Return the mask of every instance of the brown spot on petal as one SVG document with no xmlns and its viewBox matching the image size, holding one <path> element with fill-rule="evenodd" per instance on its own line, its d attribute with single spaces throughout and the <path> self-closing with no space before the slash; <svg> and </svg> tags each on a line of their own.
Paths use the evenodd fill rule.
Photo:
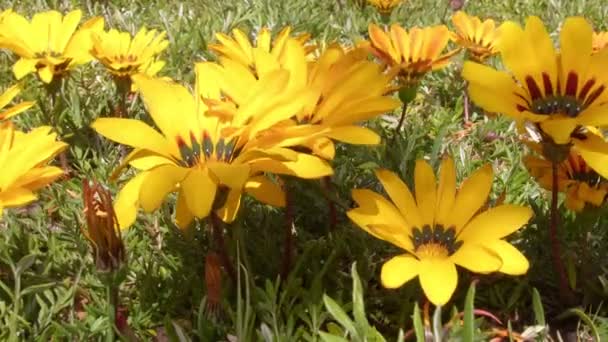
<svg viewBox="0 0 608 342">
<path fill-rule="evenodd" d="M 530 76 L 526 76 L 525 81 L 531 97 L 533 101 L 537 99 L 542 97 L 542 94 L 540 89 L 533 77 Z"/>
<path fill-rule="evenodd" d="M 578 80 L 578 76 L 577 74 L 573 72 L 569 72 L 567 78 L 565 91 L 565 95 L 568 96 L 576 97 L 577 93 Z"/>
</svg>

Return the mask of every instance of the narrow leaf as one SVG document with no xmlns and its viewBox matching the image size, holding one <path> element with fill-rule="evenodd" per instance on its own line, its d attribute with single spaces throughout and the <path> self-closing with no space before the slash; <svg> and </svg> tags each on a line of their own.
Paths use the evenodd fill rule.
<svg viewBox="0 0 608 342">
<path fill-rule="evenodd" d="M 424 326 L 422 320 L 421 313 L 419 308 L 418 303 L 415 303 L 413 317 L 412 316 L 413 321 L 414 329 L 416 337 L 416 341 L 419 342 L 425 342 L 425 331 Z"/>
<path fill-rule="evenodd" d="M 354 324 L 352 320 L 348 316 L 344 310 L 340 306 L 340 305 L 327 295 L 324 295 L 323 298 L 324 303 L 327 310 L 338 323 L 353 336 L 356 335 L 356 329 Z"/>
<path fill-rule="evenodd" d="M 475 284 L 476 283 L 472 282 L 469 288 L 465 299 L 463 323 L 463 337 L 464 341 L 473 341 L 474 337 L 475 323 L 474 310 L 475 288 Z"/>
</svg>

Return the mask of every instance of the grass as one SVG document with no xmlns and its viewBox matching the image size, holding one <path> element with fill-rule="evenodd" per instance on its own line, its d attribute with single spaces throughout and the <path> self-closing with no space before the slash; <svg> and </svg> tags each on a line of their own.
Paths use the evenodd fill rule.
<svg viewBox="0 0 608 342">
<path fill-rule="evenodd" d="M 495 201 L 505 191 L 506 202 L 532 205 L 536 217 L 513 240 L 533 263 L 527 276 L 512 278 L 493 275 L 481 278 L 462 272 L 459 287 L 450 304 L 462 309 L 469 282 L 477 280 L 475 307 L 485 309 L 520 333 L 537 322 L 531 309 L 533 288 L 539 289 L 551 331 L 591 336 L 596 324 L 605 335 L 607 311 L 601 303 L 608 298 L 607 240 L 606 216 L 583 218 L 565 215 L 562 222 L 563 239 L 571 282 L 579 295 L 580 315 L 560 315 L 570 308 L 559 301 L 548 246 L 548 194 L 535 184 L 521 163 L 523 151 L 513 126 L 504 118 L 487 119 L 478 108 L 472 112 L 473 128 L 463 130 L 463 83 L 459 75 L 463 57 L 457 57 L 449 68 L 427 76 L 415 102 L 410 106 L 402 134 L 391 145 L 385 143 L 376 147 L 338 146 L 331 183 L 337 205 L 337 226 L 330 230 L 324 190 L 316 181 L 287 180 L 294 199 L 295 261 L 287 279 L 280 281 L 285 212 L 249 200 L 235 223 L 228 228 L 226 237 L 230 253 L 242 263 L 238 286 L 223 278 L 221 313 L 212 316 L 206 310 L 207 293 L 204 276 L 204 259 L 213 242 L 203 225 L 186 234 L 178 231 L 171 219 L 173 205 L 167 202 L 156 214 L 140 214 L 137 224 L 123 233 L 129 257 L 127 276 L 120 290 L 121 306 L 125 309 L 132 339 L 223 341 L 234 335 L 241 341 L 321 341 L 320 331 L 341 331 L 340 320 L 330 315 L 322 300 L 325 293 L 346 312 L 351 312 L 351 265 L 356 262 L 364 292 L 366 319 L 389 341 L 413 327 L 412 313 L 422 294 L 416 281 L 396 290 L 383 289 L 379 282 L 380 265 L 398 250 L 364 233 L 349 222 L 344 213 L 351 206 L 350 191 L 354 188 L 382 189 L 373 176 L 374 167 L 389 168 L 411 181 L 415 159 L 426 158 L 436 168 L 442 155 L 454 156 L 460 180 L 485 163 L 492 162 L 497 176 L 491 198 Z M 110 116 L 116 99 L 114 85 L 98 65 L 83 67 L 73 74 L 61 96 L 67 105 L 62 113 L 45 113 L 46 95 L 31 77 L 21 98 L 38 102 L 39 106 L 16 118 L 17 125 L 25 129 L 51 123 L 70 146 L 68 155 L 73 175 L 41 192 L 39 202 L 22 209 L 6 211 L 0 225 L 0 340 L 9 338 L 8 321 L 17 320 L 19 339 L 39 341 L 54 340 L 97 340 L 105 338 L 110 324 L 106 314 L 107 301 L 86 241 L 79 230 L 83 224 L 81 186 L 83 177 L 103 180 L 115 194 L 125 177 L 116 182 L 107 181 L 124 153 L 110 142 L 95 135 L 88 125 L 97 117 Z M 0 0 L 0 7 L 30 14 L 51 8 L 63 11 L 81 7 L 86 16 L 103 15 L 107 26 L 134 32 L 141 26 L 166 30 L 170 44 L 164 55 L 167 65 L 161 73 L 189 86 L 194 83 L 193 62 L 214 58 L 205 47 L 214 40 L 214 32 L 227 32 L 237 27 L 252 33 L 267 25 L 275 31 L 288 24 L 297 32 L 309 32 L 320 46 L 333 40 L 348 44 L 365 37 L 368 23 L 384 20 L 371 7 L 359 8 L 352 0 L 288 0 L 86 1 Z M 467 13 L 501 20 L 523 21 L 527 15 L 540 15 L 551 31 L 556 32 L 564 18 L 574 15 L 585 15 L 598 30 L 607 28 L 608 7 L 600 0 L 482 0 L 467 1 Z M 390 20 L 406 26 L 448 23 L 451 11 L 446 0 L 409 1 L 392 13 Z M 13 83 L 10 67 L 14 57 L 0 52 L 0 82 L 5 86 Z M 369 123 L 377 132 L 389 138 L 397 119 L 387 115 Z M 149 121 L 139 100 L 130 111 L 136 117 Z M 485 319 L 479 330 L 488 332 L 493 325 Z M 453 317 L 448 306 L 443 311 L 443 319 Z"/>
</svg>

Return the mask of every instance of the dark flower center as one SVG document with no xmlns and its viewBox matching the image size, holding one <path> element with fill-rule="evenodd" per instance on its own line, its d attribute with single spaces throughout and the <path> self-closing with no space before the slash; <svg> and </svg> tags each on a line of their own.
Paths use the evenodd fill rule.
<svg viewBox="0 0 608 342">
<path fill-rule="evenodd" d="M 456 231 L 454 227 L 444 228 L 442 224 L 437 224 L 432 227 L 428 225 L 423 226 L 422 229 L 415 227 L 412 230 L 412 236 L 410 237 L 414 245 L 415 252 L 421 247 L 428 245 L 438 245 L 442 247 L 451 255 L 457 251 L 462 245 L 464 242 L 456 239 Z"/>
<path fill-rule="evenodd" d="M 237 155 L 239 151 L 235 149 L 237 138 L 234 138 L 228 142 L 223 138 L 221 138 L 214 144 L 209 134 L 205 130 L 202 134 L 202 144 L 197 140 L 193 132 L 190 132 L 190 147 L 185 142 L 181 135 L 176 138 L 182 161 L 182 165 L 189 167 L 192 167 L 196 165 L 201 161 L 201 157 L 207 160 L 214 160 L 229 163 Z"/>
<path fill-rule="evenodd" d="M 570 117 L 577 117 L 584 110 L 600 97 L 599 96 L 606 90 L 604 85 L 597 85 L 594 77 L 582 83 L 579 76 L 576 72 L 572 71 L 568 73 L 565 82 L 565 88 L 562 92 L 559 79 L 556 84 L 552 84 L 550 76 L 546 73 L 542 73 L 542 84 L 540 84 L 531 76 L 526 76 L 524 85 L 527 89 L 531 98 L 531 101 L 520 95 L 516 95 L 526 102 L 526 105 L 516 105 L 519 111 L 528 110 L 536 114 L 545 115 L 563 114 Z"/>
</svg>

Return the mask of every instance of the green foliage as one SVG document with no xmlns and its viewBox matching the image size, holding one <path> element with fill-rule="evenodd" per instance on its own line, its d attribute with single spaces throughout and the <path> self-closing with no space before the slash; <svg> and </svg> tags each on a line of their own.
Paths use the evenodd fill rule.
<svg viewBox="0 0 608 342">
<path fill-rule="evenodd" d="M 519 143 L 517 131 L 505 117 L 487 118 L 479 108 L 471 108 L 472 127 L 462 128 L 463 83 L 459 76 L 462 60 L 455 59 L 452 67 L 426 77 L 408 107 L 403 130 L 393 139 L 398 117 L 390 114 L 367 123 L 383 137 L 383 144 L 373 147 L 338 145 L 330 188 L 315 181 L 287 181 L 297 196 L 294 217 L 296 259 L 287 279 L 280 278 L 284 241 L 283 211 L 244 199 L 244 210 L 227 232 L 228 254 L 239 259 L 238 280 L 234 285 L 224 276 L 222 315 L 217 319 L 206 315 L 208 295 L 204 282 L 204 257 L 213 243 L 204 224 L 184 234 L 171 222 L 173 201 L 154 214 L 140 214 L 137 225 L 123 233 L 129 257 L 129 271 L 120 289 L 120 306 L 128 312 L 129 339 L 149 340 L 167 335 L 170 340 L 307 341 L 365 341 L 404 340 L 465 341 L 489 339 L 494 328 L 507 333 L 543 340 L 549 338 L 548 332 L 564 334 L 575 331 L 581 338 L 608 339 L 608 274 L 606 250 L 608 246 L 608 209 L 584 215 L 562 214 L 561 229 L 570 283 L 579 301 L 574 309 L 560 302 L 550 257 L 546 195 L 531 178 L 520 162 L 526 151 Z M 37 202 L 23 209 L 6 210 L 0 224 L 0 340 L 102 340 L 112 328 L 105 289 L 94 270 L 94 261 L 79 228 L 83 224 L 80 185 L 83 178 L 103 179 L 114 194 L 129 174 L 113 182 L 107 181 L 126 151 L 94 134 L 89 127 L 94 118 L 112 116 L 117 100 L 115 86 L 98 64 L 77 69 L 61 87 L 53 107 L 44 88 L 29 78 L 20 99 L 37 101 L 37 107 L 16 118 L 16 125 L 25 129 L 49 123 L 70 146 L 67 157 L 72 169 L 72 177 L 42 191 Z M 431 319 L 420 308 L 422 293 L 416 281 L 395 290 L 383 289 L 378 279 L 382 262 L 400 251 L 352 226 L 344 214 L 351 206 L 350 192 L 354 187 L 383 191 L 372 171 L 380 166 L 396 172 L 411 184 L 415 159 L 426 158 L 436 167 L 443 154 L 454 155 L 460 180 L 487 161 L 493 164 L 497 178 L 490 198 L 493 203 L 505 192 L 505 203 L 531 204 L 536 214 L 526 229 L 511 238 L 532 263 L 527 276 L 512 278 L 488 274 L 467 290 L 459 287 L 450 303 L 464 303 L 463 312 L 451 307 L 436 308 Z M 215 58 L 206 49 L 214 40 L 214 32 L 227 32 L 236 27 L 255 34 L 264 25 L 276 32 L 284 25 L 291 25 L 295 32 L 310 32 L 318 45 L 337 40 L 349 44 L 367 35 L 367 24 L 381 20 L 371 6 L 358 7 L 352 1 L 302 0 L 201 1 L 61 0 L 0 0 L 0 7 L 30 14 L 51 8 L 63 11 L 80 7 L 86 16 L 103 15 L 107 26 L 135 32 L 141 26 L 166 30 L 171 45 L 163 55 L 168 64 L 161 74 L 191 85 L 193 80 L 193 62 Z M 584 15 L 599 29 L 607 29 L 608 6 L 601 0 L 505 0 L 468 1 L 466 9 L 471 14 L 521 22 L 529 14 L 539 14 L 554 33 L 566 16 Z M 406 1 L 389 19 L 406 26 L 448 23 L 451 13 L 445 0 Z M 13 83 L 10 67 L 15 59 L 2 51 L 0 77 L 3 87 Z M 140 99 L 132 100 L 129 114 L 150 123 Z M 337 226 L 328 232 L 328 200 L 336 206 Z M 461 271 L 460 284 L 469 284 L 473 276 Z"/>
</svg>

